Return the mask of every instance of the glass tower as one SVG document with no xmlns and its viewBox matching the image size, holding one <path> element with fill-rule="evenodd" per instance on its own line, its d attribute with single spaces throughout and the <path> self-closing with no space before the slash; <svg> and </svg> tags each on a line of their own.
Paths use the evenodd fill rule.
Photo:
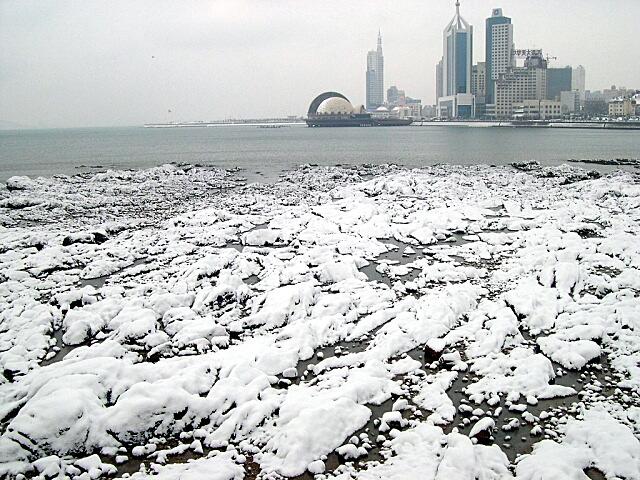
<svg viewBox="0 0 640 480">
<path fill-rule="evenodd" d="M 460 15 L 460 2 L 456 1 L 456 13 L 454 17 L 444 30 L 443 39 L 442 80 L 442 96 L 448 96 L 455 95 L 459 93 L 471 93 L 471 88 L 473 27 L 466 22 Z"/>
</svg>

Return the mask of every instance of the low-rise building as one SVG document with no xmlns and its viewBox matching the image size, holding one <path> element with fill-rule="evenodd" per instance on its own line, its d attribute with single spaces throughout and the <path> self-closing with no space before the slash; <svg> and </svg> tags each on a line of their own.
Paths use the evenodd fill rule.
<svg viewBox="0 0 640 480">
<path fill-rule="evenodd" d="M 636 111 L 636 101 L 630 98 L 626 97 L 624 98 L 616 98 L 610 101 L 608 105 L 608 115 L 611 117 L 627 117 L 635 115 Z"/>
<path fill-rule="evenodd" d="M 602 99 L 591 99 L 585 101 L 584 110 L 584 114 L 588 117 L 600 116 L 604 116 L 608 114 L 608 104 Z"/>
<path fill-rule="evenodd" d="M 390 112 L 390 116 L 397 118 L 416 118 L 413 114 L 412 110 L 407 104 L 402 106 L 397 106 L 392 108 Z"/>
<path fill-rule="evenodd" d="M 552 100 L 541 100 L 529 99 L 518 103 L 514 103 L 512 107 L 513 114 L 511 118 L 526 120 L 542 120 L 557 119 L 561 117 L 561 102 Z"/>
<path fill-rule="evenodd" d="M 425 118 L 433 118 L 437 116 L 437 106 L 435 105 L 424 105 L 422 109 L 422 117 Z"/>
<path fill-rule="evenodd" d="M 540 119 L 558 119 L 562 116 L 561 106 L 561 102 L 553 100 L 540 100 Z"/>
<path fill-rule="evenodd" d="M 456 118 L 461 119 L 467 119 L 474 118 L 476 114 L 475 96 L 473 94 L 465 93 L 460 93 L 459 94 L 438 98 L 437 117 L 445 119 L 452 119 Z"/>
<path fill-rule="evenodd" d="M 407 97 L 406 101 L 405 106 L 410 109 L 410 116 L 414 119 L 418 119 L 422 118 L 422 104 L 420 99 L 414 99 Z"/>
</svg>

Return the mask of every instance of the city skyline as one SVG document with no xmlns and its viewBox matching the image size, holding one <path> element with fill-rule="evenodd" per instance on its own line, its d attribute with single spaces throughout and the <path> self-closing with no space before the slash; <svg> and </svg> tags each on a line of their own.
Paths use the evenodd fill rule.
<svg viewBox="0 0 640 480">
<path fill-rule="evenodd" d="M 385 34 L 386 80 L 383 89 L 396 84 L 426 105 L 435 103 L 435 76 L 432 70 L 442 54 L 442 30 L 451 17 L 454 1 L 425 6 L 424 2 L 408 1 L 401 10 L 389 2 L 354 2 L 344 6 L 331 1 L 318 5 L 309 2 L 298 9 L 288 2 L 268 4 L 251 1 L 188 2 L 189 8 L 174 9 L 167 3 L 138 2 L 133 6 L 123 2 L 55 3 L 0 1 L 0 41 L 4 47 L 0 59 L 0 119 L 35 126 L 131 125 L 154 121 L 271 116 L 303 113 L 314 92 L 335 89 L 343 92 L 355 103 L 365 103 L 363 84 L 363 56 L 371 47 L 371 41 L 380 27 Z M 517 48 L 538 47 L 559 58 L 551 66 L 584 65 L 587 71 L 586 89 L 601 90 L 613 84 L 636 88 L 640 82 L 640 67 L 626 58 L 626 48 L 640 13 L 639 2 L 620 1 L 612 15 L 611 8 L 594 1 L 572 2 L 560 5 L 546 0 L 535 5 L 525 2 L 461 1 L 465 19 L 477 28 L 473 45 L 474 63 L 484 59 L 484 22 L 494 8 L 502 7 L 516 25 Z M 615 15 L 616 22 L 594 21 Z"/>
</svg>

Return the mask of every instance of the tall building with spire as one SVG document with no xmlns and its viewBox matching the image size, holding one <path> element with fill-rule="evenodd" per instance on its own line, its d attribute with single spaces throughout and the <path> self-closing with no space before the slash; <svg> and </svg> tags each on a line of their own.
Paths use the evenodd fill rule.
<svg viewBox="0 0 640 480">
<path fill-rule="evenodd" d="M 443 38 L 443 95 L 447 96 L 462 93 L 470 93 L 471 89 L 471 84 L 473 32 L 473 27 L 466 22 L 460 14 L 460 3 L 459 0 L 455 3 L 456 9 L 455 15 L 444 31 Z"/>
<path fill-rule="evenodd" d="M 491 17 L 486 19 L 486 31 L 485 46 L 486 58 L 485 63 L 486 67 L 486 104 L 495 104 L 495 84 L 501 74 L 505 74 L 510 67 L 515 67 L 515 58 L 513 55 L 514 46 L 513 31 L 513 26 L 511 22 L 511 18 L 504 16 L 501 8 L 493 8 Z"/>
<path fill-rule="evenodd" d="M 439 74 L 440 66 L 437 67 L 437 76 L 441 78 L 441 84 L 437 86 L 437 91 L 442 93 L 438 101 L 439 117 L 473 117 L 475 113 L 475 102 L 471 93 L 473 47 L 473 28 L 460 14 L 460 0 L 455 2 L 456 13 L 443 32 L 443 53 L 441 75 Z"/>
<path fill-rule="evenodd" d="M 369 51 L 367 55 L 366 88 L 366 109 L 374 109 L 384 104 L 384 58 L 382 48 L 382 38 L 379 30 L 377 46 L 377 49 Z"/>
</svg>

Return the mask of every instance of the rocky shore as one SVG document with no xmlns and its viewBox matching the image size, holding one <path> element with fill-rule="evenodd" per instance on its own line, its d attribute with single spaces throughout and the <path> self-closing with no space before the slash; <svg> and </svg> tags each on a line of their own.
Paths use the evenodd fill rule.
<svg viewBox="0 0 640 480">
<path fill-rule="evenodd" d="M 411 170 L 394 166 L 326 167 L 303 166 L 283 175 L 276 184 L 245 184 L 240 172 L 186 165 L 41 178 L 12 177 L 0 193 L 0 477 L 93 479 L 113 477 L 172 480 L 203 477 L 217 480 L 299 478 L 334 479 L 504 479 L 611 478 L 640 479 L 640 175 L 635 172 L 596 173 L 572 166 L 546 167 L 531 163 L 502 167 L 444 165 Z"/>
</svg>

